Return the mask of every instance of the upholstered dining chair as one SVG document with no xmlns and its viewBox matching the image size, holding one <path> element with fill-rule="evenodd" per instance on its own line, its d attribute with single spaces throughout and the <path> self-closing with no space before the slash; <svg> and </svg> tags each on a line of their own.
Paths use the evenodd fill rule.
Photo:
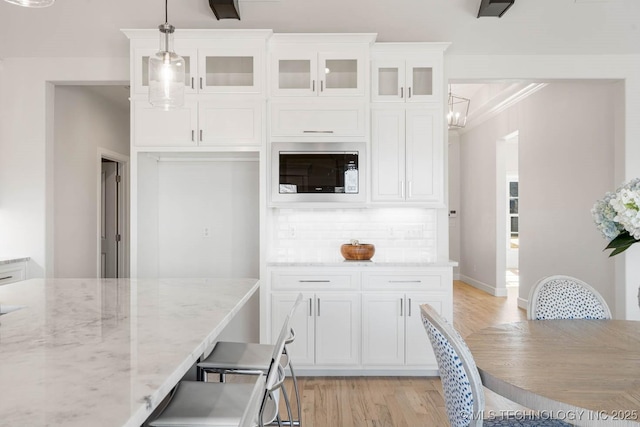
<svg viewBox="0 0 640 427">
<path fill-rule="evenodd" d="M 246 374 L 253 375 L 257 373 L 266 373 L 269 367 L 274 346 L 269 344 L 221 341 L 214 346 L 211 353 L 196 366 L 202 373 L 202 377 L 206 382 L 209 373 L 218 373 L 223 383 L 227 374 Z M 293 328 L 288 326 L 303 298 L 300 292 L 294 302 L 287 317 L 287 322 L 283 327 L 288 328 L 288 336 L 285 341 L 281 362 L 282 368 L 290 370 L 297 407 L 297 418 L 284 421 L 287 425 L 302 426 L 302 408 L 297 380 L 290 355 L 287 346 L 295 341 L 295 332 Z M 287 391 L 283 388 L 283 396 L 288 412 L 291 412 L 291 403 Z"/>
<path fill-rule="evenodd" d="M 445 398 L 445 405 L 451 427 L 566 427 L 571 425 L 560 420 L 548 419 L 539 419 L 523 414 L 513 415 L 509 417 L 491 418 L 483 419 L 485 401 L 483 385 L 473 357 L 465 342 L 455 329 L 431 306 L 427 304 L 420 305 L 423 323 L 432 346 L 436 357 Z"/>
<path fill-rule="evenodd" d="M 285 372 L 280 362 L 289 330 L 288 325 L 290 319 L 288 315 L 279 337 L 273 347 L 271 362 L 265 380 L 261 381 L 262 373 L 257 374 L 258 378 L 257 383 L 229 383 L 194 381 L 181 381 L 176 387 L 167 405 L 157 417 L 148 424 L 151 427 L 262 427 L 275 422 L 279 427 L 283 426 L 282 420 L 279 416 L 277 390 L 284 391 Z M 287 406 L 289 421 L 292 417 L 291 412 Z M 251 411 L 259 407 L 257 413 Z M 262 392 L 256 391 L 257 386 Z M 256 399 L 260 402 L 258 406 Z"/>
<path fill-rule="evenodd" d="M 581 280 L 574 277 L 563 275 L 554 275 L 540 279 L 530 291 L 527 312 L 528 320 L 576 319 L 611 319 L 611 312 L 605 300 L 594 288 Z"/>
</svg>

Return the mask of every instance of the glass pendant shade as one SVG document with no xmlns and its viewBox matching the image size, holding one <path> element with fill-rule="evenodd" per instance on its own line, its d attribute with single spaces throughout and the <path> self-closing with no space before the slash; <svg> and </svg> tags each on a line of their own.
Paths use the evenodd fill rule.
<svg viewBox="0 0 640 427">
<path fill-rule="evenodd" d="M 166 110 L 183 106 L 184 102 L 185 82 L 185 63 L 184 59 L 173 51 L 173 36 L 174 26 L 165 23 L 160 26 L 160 51 L 149 57 L 149 102 L 155 107 L 162 108 Z"/>
<path fill-rule="evenodd" d="M 41 8 L 50 6 L 54 4 L 55 0 L 5 0 L 6 2 L 17 5 L 25 7 L 37 8 Z"/>
</svg>

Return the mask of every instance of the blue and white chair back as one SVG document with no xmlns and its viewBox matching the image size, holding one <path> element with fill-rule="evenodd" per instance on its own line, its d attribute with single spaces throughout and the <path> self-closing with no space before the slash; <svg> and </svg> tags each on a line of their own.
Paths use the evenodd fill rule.
<svg viewBox="0 0 640 427">
<path fill-rule="evenodd" d="M 445 404 L 449 420 L 452 427 L 479 427 L 483 426 L 482 413 L 484 406 L 484 392 L 481 380 L 475 363 L 469 349 L 464 341 L 453 327 L 429 304 L 420 305 L 423 323 L 433 348 L 436 357 L 445 398 Z"/>
<path fill-rule="evenodd" d="M 576 319 L 611 319 L 611 312 L 605 300 L 593 287 L 576 278 L 563 275 L 555 275 L 540 279 L 531 290 L 528 303 L 527 315 L 529 320 Z"/>
</svg>

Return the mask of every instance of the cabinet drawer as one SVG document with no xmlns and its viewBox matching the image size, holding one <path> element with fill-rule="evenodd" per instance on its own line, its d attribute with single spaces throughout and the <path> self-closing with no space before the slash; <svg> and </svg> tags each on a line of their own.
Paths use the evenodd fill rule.
<svg viewBox="0 0 640 427">
<path fill-rule="evenodd" d="M 18 263 L 14 264 L 8 264 L 4 266 L 0 266 L 0 285 L 3 285 L 20 281 L 26 279 L 26 269 L 23 263 Z"/>
<path fill-rule="evenodd" d="M 359 277 L 358 273 L 344 272 L 320 272 L 322 271 L 303 273 L 305 272 L 287 272 L 280 271 L 271 273 L 271 285 L 273 289 L 283 290 L 283 289 L 300 291 L 320 289 L 321 290 L 350 290 L 359 289 Z"/>
<path fill-rule="evenodd" d="M 427 291 L 444 289 L 445 283 L 443 275 L 434 273 L 416 272 L 395 272 L 375 273 L 365 272 L 363 275 L 363 289 L 370 290 L 418 290 Z"/>
<path fill-rule="evenodd" d="M 297 136 L 320 137 L 345 136 L 364 136 L 366 124 L 365 103 L 356 103 L 342 102 L 344 103 L 326 104 L 321 105 L 313 104 L 273 104 L 272 109 L 271 132 L 273 136 Z"/>
</svg>

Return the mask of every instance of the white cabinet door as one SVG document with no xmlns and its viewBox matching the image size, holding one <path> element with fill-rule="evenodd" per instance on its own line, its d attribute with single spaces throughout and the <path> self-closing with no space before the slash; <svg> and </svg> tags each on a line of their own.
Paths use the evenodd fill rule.
<svg viewBox="0 0 640 427">
<path fill-rule="evenodd" d="M 261 146 L 263 129 L 262 123 L 263 111 L 263 105 L 261 101 L 214 101 L 207 102 L 201 101 L 199 105 L 198 114 L 199 133 L 198 137 L 200 146 Z"/>
<path fill-rule="evenodd" d="M 226 48 L 198 49 L 198 89 L 200 93 L 261 93 L 263 89 L 263 54 L 261 49 L 255 48 L 230 47 Z"/>
<path fill-rule="evenodd" d="M 371 201 L 376 202 L 397 202 L 402 201 L 426 203 L 440 206 L 443 202 L 444 183 L 443 172 L 443 132 L 444 124 L 437 119 L 441 116 L 439 107 L 414 109 L 408 108 L 374 109 L 372 113 L 372 192 Z"/>
<path fill-rule="evenodd" d="M 316 365 L 356 365 L 360 363 L 359 349 L 360 345 L 360 294 L 332 293 L 317 293 L 315 306 L 316 312 Z"/>
<path fill-rule="evenodd" d="M 288 346 L 294 366 L 308 366 L 314 364 L 315 320 L 314 311 L 314 303 L 315 299 L 313 293 L 304 293 L 302 302 L 294 314 L 291 324 L 295 332 L 296 336 L 295 341 Z M 291 292 L 289 293 L 273 293 L 271 299 L 271 333 L 272 341 L 277 338 L 286 317 L 298 296 L 298 292 Z"/>
<path fill-rule="evenodd" d="M 353 52 L 320 52 L 318 62 L 319 66 L 318 73 L 320 80 L 319 96 L 362 96 L 365 92 L 364 88 L 365 76 L 365 62 L 362 56 Z"/>
<path fill-rule="evenodd" d="M 320 86 L 317 74 L 317 52 L 294 52 L 296 51 L 287 53 L 279 53 L 273 56 L 272 63 L 272 79 L 271 90 L 273 95 L 284 96 L 316 96 Z"/>
<path fill-rule="evenodd" d="M 405 314 L 406 310 L 403 293 L 364 293 L 362 299 L 363 322 L 362 327 L 363 340 L 362 361 L 363 365 L 403 365 L 405 356 L 404 346 Z"/>
<path fill-rule="evenodd" d="M 405 114 L 404 109 L 373 109 L 372 114 L 372 166 L 371 170 L 372 176 L 372 201 L 404 201 L 405 169 Z"/>
<path fill-rule="evenodd" d="M 134 53 L 131 82 L 133 87 L 133 93 L 140 94 L 148 94 L 149 87 L 148 80 L 148 63 L 149 57 L 154 55 L 159 49 L 159 45 L 154 48 L 135 48 Z M 175 52 L 185 60 L 185 93 L 196 93 L 197 89 L 196 83 L 197 63 L 197 49 L 183 49 Z"/>
<path fill-rule="evenodd" d="M 438 120 L 439 110 L 435 108 L 431 109 L 406 110 L 406 197 L 407 201 L 442 203 L 443 185 L 443 141 L 442 137 L 444 124 Z"/>
<path fill-rule="evenodd" d="M 421 102 L 441 102 L 441 92 L 438 84 L 441 80 L 441 75 L 433 62 L 421 60 L 378 60 L 373 62 L 372 79 L 372 101 L 377 102 L 406 102 L 410 103 Z"/>
<path fill-rule="evenodd" d="M 382 60 L 373 62 L 372 79 L 372 100 L 376 102 L 404 102 L 405 98 L 405 61 L 401 60 Z"/>
<path fill-rule="evenodd" d="M 335 137 L 346 136 L 364 136 L 366 125 L 366 111 L 365 104 L 360 102 L 344 102 L 318 105 L 314 104 L 294 103 L 273 103 L 271 109 L 271 136 Z"/>
<path fill-rule="evenodd" d="M 406 293 L 406 364 L 423 366 L 427 365 L 432 368 L 437 368 L 436 360 L 432 348 L 421 319 L 420 304 L 429 304 L 435 308 L 439 313 L 443 314 L 443 306 L 444 296 L 440 297 L 431 293 Z"/>
<path fill-rule="evenodd" d="M 134 144 L 137 146 L 155 147 L 178 146 L 196 146 L 197 114 L 197 103 L 193 102 L 189 102 L 185 103 L 184 107 L 167 111 L 153 107 L 146 101 L 135 101 L 134 110 L 134 119 L 132 120 Z"/>
</svg>

